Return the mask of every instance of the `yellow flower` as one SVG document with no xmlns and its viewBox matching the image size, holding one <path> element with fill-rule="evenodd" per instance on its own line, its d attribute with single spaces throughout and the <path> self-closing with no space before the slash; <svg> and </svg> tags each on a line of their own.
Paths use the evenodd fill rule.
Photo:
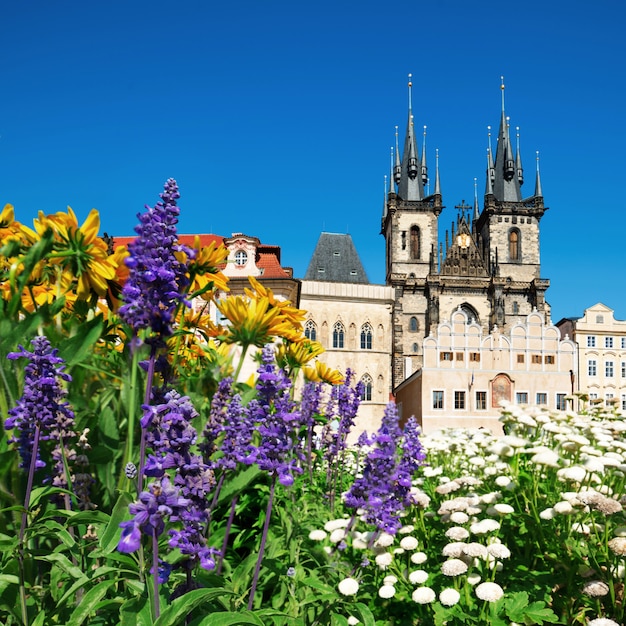
<svg viewBox="0 0 626 626">
<path fill-rule="evenodd" d="M 189 289 L 190 297 L 200 296 L 206 300 L 210 300 L 215 290 L 229 292 L 228 279 L 218 268 L 225 263 L 228 256 L 228 250 L 223 244 L 217 245 L 214 240 L 207 246 L 202 246 L 200 238 L 197 234 L 194 238 L 193 248 L 196 252 L 195 257 L 188 262 L 188 273 L 191 283 Z M 180 255 L 187 256 L 182 253 L 176 253 Z"/>
<path fill-rule="evenodd" d="M 307 380 L 314 382 L 325 382 L 332 385 L 339 385 L 344 383 L 344 376 L 339 371 L 330 368 L 320 361 L 316 361 L 314 365 L 304 367 L 304 373 Z"/>
<path fill-rule="evenodd" d="M 35 229 L 40 234 L 51 228 L 55 236 L 55 250 L 50 256 L 51 261 L 63 267 L 64 272 L 76 280 L 76 294 L 79 299 L 86 299 L 94 292 L 101 297 L 107 295 L 108 283 L 116 278 L 116 261 L 113 256 L 109 256 L 106 242 L 98 236 L 100 221 L 98 210 L 93 209 L 80 227 L 73 210 L 69 206 L 66 214 L 59 212 L 53 215 L 44 215 L 41 211 L 34 223 Z"/>
<path fill-rule="evenodd" d="M 238 343 L 246 347 L 252 345 L 261 347 L 268 343 L 272 337 L 281 337 L 293 341 L 298 340 L 301 336 L 301 329 L 296 328 L 290 320 L 284 318 L 278 308 L 270 306 L 268 298 L 261 297 L 256 299 L 248 300 L 240 296 L 232 296 L 222 300 L 217 303 L 218 308 L 231 324 L 226 335 L 219 338 L 228 343 Z"/>
<path fill-rule="evenodd" d="M 316 341 L 312 341 L 305 337 L 297 341 L 280 345 L 277 350 L 277 362 L 282 365 L 287 367 L 289 372 L 302 367 L 320 354 L 324 352 L 324 349 L 320 343 Z"/>
<path fill-rule="evenodd" d="M 254 292 L 245 287 L 244 291 L 251 300 L 258 298 L 267 298 L 271 306 L 280 309 L 282 316 L 290 320 L 294 325 L 302 323 L 306 316 L 306 311 L 293 307 L 290 301 L 282 301 L 276 299 L 271 289 L 264 286 L 252 276 L 248 276 L 248 280 L 256 292 Z"/>
</svg>

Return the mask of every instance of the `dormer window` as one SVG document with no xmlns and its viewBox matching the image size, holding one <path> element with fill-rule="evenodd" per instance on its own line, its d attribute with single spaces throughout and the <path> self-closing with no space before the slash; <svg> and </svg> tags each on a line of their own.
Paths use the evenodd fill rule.
<svg viewBox="0 0 626 626">
<path fill-rule="evenodd" d="M 242 267 L 246 265 L 248 258 L 248 256 L 246 252 L 242 250 L 238 250 L 235 254 L 234 257 L 235 261 L 235 265 L 238 267 Z"/>
</svg>

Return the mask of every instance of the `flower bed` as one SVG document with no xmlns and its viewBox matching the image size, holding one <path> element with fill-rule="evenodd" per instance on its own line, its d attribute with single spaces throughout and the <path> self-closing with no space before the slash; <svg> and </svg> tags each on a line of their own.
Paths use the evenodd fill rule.
<svg viewBox="0 0 626 626">
<path fill-rule="evenodd" d="M 0 215 L 0 352 L 2 431 L 0 442 L 0 622 L 7 625 L 79 624 L 145 626 L 256 624 L 295 625 L 399 625 L 622 624 L 626 543 L 623 494 L 626 472 L 624 423 L 616 412 L 581 403 L 577 413 L 515 407 L 503 407 L 504 438 L 481 431 L 447 431 L 423 437 L 413 419 L 400 428 L 394 404 L 387 406 L 377 433 L 360 433 L 357 446 L 347 447 L 363 391 L 350 372 L 333 372 L 317 359 L 322 346 L 303 337 L 303 313 L 252 278 L 245 296 L 222 296 L 228 284 L 220 269 L 227 258 L 225 249 L 180 246 L 176 234 L 178 187 L 169 179 L 158 203 L 141 215 L 135 242 L 126 250 L 98 236 L 99 216 L 94 211 L 80 227 L 73 212 L 39 216 L 31 229 L 17 222 L 9 204 Z M 194 301 L 218 307 L 228 323 L 218 326 Z M 254 357 L 256 373 L 244 382 L 242 364 Z"/>
</svg>

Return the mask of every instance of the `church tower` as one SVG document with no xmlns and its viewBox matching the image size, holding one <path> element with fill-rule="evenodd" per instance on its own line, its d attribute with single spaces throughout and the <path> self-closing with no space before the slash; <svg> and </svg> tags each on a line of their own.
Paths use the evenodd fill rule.
<svg viewBox="0 0 626 626">
<path fill-rule="evenodd" d="M 544 205 L 537 157 L 537 166 L 534 193 L 527 198 L 523 198 L 521 189 L 524 182 L 521 154 L 519 144 L 519 127 L 516 134 L 516 153 L 513 153 L 509 120 L 505 112 L 505 87 L 502 81 L 501 86 L 502 101 L 500 125 L 498 134 L 495 159 L 493 159 L 490 140 L 488 148 L 484 208 L 476 223 L 477 236 L 483 255 L 488 261 L 494 279 L 490 296 L 492 307 L 489 326 L 507 327 L 507 317 L 529 313 L 535 308 L 549 317 L 549 306 L 545 301 L 545 294 L 550 282 L 540 277 L 539 222 L 547 209 Z"/>
<path fill-rule="evenodd" d="M 381 232 L 386 240 L 386 283 L 394 287 L 392 376 L 394 389 L 422 365 L 424 339 L 436 331 L 439 323 L 451 319 L 454 312 L 460 309 L 466 313 L 467 319 L 480 325 L 485 335 L 495 329 L 504 332 L 536 309 L 549 319 L 549 307 L 544 298 L 550 281 L 540 278 L 539 223 L 545 211 L 537 161 L 535 189 L 531 196 L 524 198 L 521 190 L 524 180 L 518 133 L 515 153 L 512 147 L 509 119 L 505 114 L 503 81 L 501 85 L 501 119 L 494 159 L 489 138 L 484 204 L 480 212 L 475 182 L 473 207 L 462 202 L 455 206 L 457 214 L 444 238 L 439 239 L 438 219 L 443 209 L 437 156 L 433 194 L 429 194 L 429 181 L 426 159 L 425 126 L 421 155 L 418 151 L 412 104 L 412 86 L 409 79 L 409 112 L 403 154 L 399 153 L 397 136 L 390 167 L 389 188 L 385 190 Z"/>
<path fill-rule="evenodd" d="M 427 278 L 435 268 L 438 242 L 438 217 L 442 210 L 439 176 L 437 163 L 433 195 L 426 195 L 429 183 L 426 155 L 426 133 L 424 128 L 421 156 L 418 150 L 412 103 L 412 82 L 409 74 L 408 92 L 409 98 L 408 115 L 403 154 L 399 152 L 397 126 L 395 145 L 395 159 L 392 151 L 388 190 L 384 203 L 381 230 L 386 242 L 386 283 L 395 288 L 395 303 L 393 315 L 393 346 L 392 363 L 394 384 L 405 377 L 406 371 L 405 354 L 418 353 L 421 342 L 416 342 L 419 334 L 427 325 Z"/>
</svg>

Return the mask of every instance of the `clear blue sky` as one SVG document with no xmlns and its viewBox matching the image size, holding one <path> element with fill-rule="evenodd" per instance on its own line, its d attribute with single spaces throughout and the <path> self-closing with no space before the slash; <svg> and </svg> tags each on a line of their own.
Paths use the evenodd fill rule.
<svg viewBox="0 0 626 626">
<path fill-rule="evenodd" d="M 395 125 L 404 133 L 407 114 L 407 74 L 413 73 L 413 106 L 417 128 L 428 125 L 428 161 L 432 174 L 438 147 L 444 210 L 440 218 L 441 237 L 457 215 L 453 205 L 472 200 L 475 176 L 482 205 L 488 124 L 497 129 L 500 107 L 500 75 L 506 78 L 506 108 L 512 127 L 520 126 L 527 195 L 533 195 L 535 151 L 540 151 L 543 192 L 548 209 L 542 221 L 542 277 L 552 280 L 547 295 L 554 323 L 600 301 L 626 319 L 626 293 L 623 274 L 626 163 L 625 118 L 626 5 L 622 0 L 490 2 L 400 0 L 396 2 L 288 1 L 192 1 L 37 1 L 4 3 L 0 16 L 0 204 L 14 203 L 17 219 L 29 225 L 39 210 L 53 213 L 70 205 L 82 220 L 93 206 L 101 212 L 103 232 L 132 235 L 137 213 L 156 201 L 166 178 L 176 177 L 182 191 L 180 232 L 245 233 L 282 247 L 282 261 L 302 278 L 321 231 L 351 233 L 372 282 L 384 283 L 384 238 L 379 234 L 383 189 Z"/>
</svg>

